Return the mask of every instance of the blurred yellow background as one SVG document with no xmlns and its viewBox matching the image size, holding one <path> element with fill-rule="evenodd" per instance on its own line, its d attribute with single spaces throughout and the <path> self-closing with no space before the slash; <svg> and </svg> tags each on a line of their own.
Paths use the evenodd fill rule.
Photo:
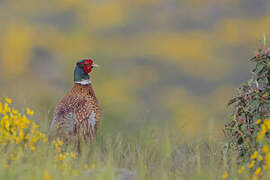
<svg viewBox="0 0 270 180">
<path fill-rule="evenodd" d="M 90 0 L 49 0 L 45 1 L 27 0 L 14 1 L 2 0 L 0 4 L 0 92 L 1 98 L 7 96 L 13 99 L 15 104 L 28 106 L 36 110 L 36 115 L 47 125 L 50 120 L 54 106 L 61 97 L 71 88 L 73 81 L 73 70 L 76 62 L 82 58 L 90 57 L 101 66 L 92 73 L 93 85 L 102 108 L 104 130 L 129 132 L 141 129 L 146 125 L 161 126 L 167 123 L 173 124 L 176 130 L 190 137 L 198 135 L 204 135 L 212 127 L 219 132 L 229 115 L 225 105 L 229 98 L 233 96 L 235 88 L 250 77 L 249 71 L 251 64 L 247 61 L 261 45 L 262 34 L 270 29 L 270 3 L 262 0 L 216 0 Z"/>
</svg>

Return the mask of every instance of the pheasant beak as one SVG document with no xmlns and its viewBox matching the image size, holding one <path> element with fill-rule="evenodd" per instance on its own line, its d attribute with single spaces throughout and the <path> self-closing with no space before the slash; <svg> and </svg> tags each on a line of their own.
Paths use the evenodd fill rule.
<svg viewBox="0 0 270 180">
<path fill-rule="evenodd" d="M 95 67 L 99 67 L 99 65 L 93 63 L 92 66 Z"/>
</svg>

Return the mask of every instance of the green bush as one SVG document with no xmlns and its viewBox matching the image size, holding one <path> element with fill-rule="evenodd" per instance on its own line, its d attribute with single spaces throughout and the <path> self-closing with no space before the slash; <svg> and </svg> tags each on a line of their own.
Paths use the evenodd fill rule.
<svg viewBox="0 0 270 180">
<path fill-rule="evenodd" d="M 270 51 L 265 47 L 259 50 L 257 54 L 249 60 L 255 63 L 255 68 L 251 71 L 252 77 L 250 80 L 242 84 L 237 90 L 237 94 L 228 103 L 229 106 L 234 105 L 231 117 L 231 121 L 225 125 L 224 133 L 227 139 L 226 150 L 237 153 L 238 161 L 240 167 L 238 170 L 239 175 L 247 177 L 253 177 L 253 179 L 259 179 L 263 177 L 269 178 L 270 166 L 270 154 L 269 147 L 270 143 L 269 139 L 270 127 Z M 250 169 L 244 174 L 245 169 Z"/>
</svg>

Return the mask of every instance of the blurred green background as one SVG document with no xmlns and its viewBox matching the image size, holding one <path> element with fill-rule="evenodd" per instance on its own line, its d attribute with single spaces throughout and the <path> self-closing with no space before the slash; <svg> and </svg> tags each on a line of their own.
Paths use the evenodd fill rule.
<svg viewBox="0 0 270 180">
<path fill-rule="evenodd" d="M 221 129 L 229 115 L 225 104 L 233 94 L 236 87 L 250 77 L 249 71 L 251 64 L 247 61 L 261 45 L 262 34 L 270 29 L 270 2 L 263 0 L 203 0 L 63 0 L 49 0 L 45 1 L 29 0 L 12 1 L 8 0 L 0 0 L 0 93 L 1 97 L 9 96 L 18 105 L 28 106 L 36 111 L 36 117 L 41 118 L 46 126 L 51 119 L 53 109 L 58 100 L 73 86 L 73 70 L 76 62 L 82 58 L 90 57 L 101 66 L 92 73 L 93 85 L 102 108 L 102 129 L 106 131 L 130 133 L 142 129 L 146 125 L 156 127 L 169 123 L 174 127 L 175 132 L 180 132 L 187 137 L 203 136 L 209 132 L 209 127 L 215 129 L 218 135 L 222 135 Z"/>
</svg>

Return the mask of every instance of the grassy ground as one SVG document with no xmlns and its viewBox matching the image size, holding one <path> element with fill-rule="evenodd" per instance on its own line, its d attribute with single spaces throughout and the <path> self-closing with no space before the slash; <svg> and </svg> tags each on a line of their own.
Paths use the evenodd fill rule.
<svg viewBox="0 0 270 180">
<path fill-rule="evenodd" d="M 180 138 L 170 137 L 168 131 L 161 129 L 155 129 L 145 128 L 134 137 L 130 137 L 119 134 L 99 134 L 95 142 L 88 146 L 83 147 L 81 156 L 75 159 L 67 158 L 63 161 L 60 161 L 54 151 L 54 145 L 47 143 L 38 145 L 35 151 L 24 150 L 16 160 L 16 158 L 6 161 L 6 157 L 1 157 L 0 179 L 40 179 L 44 178 L 51 179 L 83 179 L 87 178 L 96 179 L 220 179 L 224 170 L 224 163 L 222 160 L 222 153 L 221 144 L 216 142 L 202 141 L 186 141 Z M 1 156 L 10 156 L 12 152 L 16 151 L 17 145 L 2 149 Z M 73 150 L 65 150 L 69 152 Z"/>
<path fill-rule="evenodd" d="M 95 179 L 99 180 L 115 179 L 119 180 L 152 179 L 212 179 L 221 179 L 224 171 L 230 171 L 231 176 L 236 175 L 237 166 L 231 155 L 229 160 L 227 155 L 223 150 L 224 141 L 220 138 L 216 137 L 214 132 L 209 132 L 209 136 L 191 138 L 185 136 L 180 132 L 175 130 L 173 125 L 158 126 L 154 127 L 150 124 L 143 126 L 139 131 L 131 132 L 124 131 L 113 133 L 113 131 L 105 130 L 101 127 L 93 144 L 82 146 L 82 152 L 79 156 L 74 153 L 73 147 L 67 146 L 60 141 L 48 142 L 44 141 L 44 135 L 39 131 L 46 133 L 50 117 L 45 116 L 44 118 L 36 116 L 32 117 L 33 112 L 28 109 L 25 117 L 18 115 L 18 111 L 8 107 L 12 100 L 7 99 L 0 107 L 0 145 L 0 179 L 43 179 L 47 180 L 54 179 Z M 105 118 L 102 122 L 106 122 Z"/>
</svg>

